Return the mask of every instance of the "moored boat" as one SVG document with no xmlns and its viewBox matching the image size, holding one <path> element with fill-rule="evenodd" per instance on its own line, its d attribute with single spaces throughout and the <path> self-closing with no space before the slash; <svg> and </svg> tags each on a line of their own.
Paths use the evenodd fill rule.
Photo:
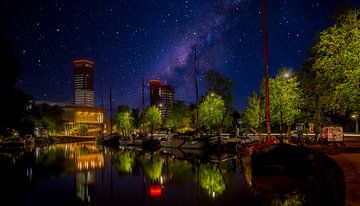
<svg viewBox="0 0 360 206">
<path fill-rule="evenodd" d="M 116 133 L 112 133 L 114 134 L 106 135 L 108 136 L 101 135 L 96 138 L 96 142 L 99 144 L 111 147 L 118 147 L 120 143 L 119 140 L 120 140 L 120 136 Z"/>
<path fill-rule="evenodd" d="M 161 148 L 160 141 L 160 140 L 155 139 L 151 138 L 149 139 L 143 140 L 142 143 L 142 147 L 144 150 L 151 151 L 156 151 L 160 149 Z"/>
<path fill-rule="evenodd" d="M 24 147 L 24 142 L 19 138 L 14 137 L 10 137 L 10 138 L 5 139 L 5 141 L 0 142 L 0 147 L 3 149 L 10 150 L 23 149 Z"/>
</svg>

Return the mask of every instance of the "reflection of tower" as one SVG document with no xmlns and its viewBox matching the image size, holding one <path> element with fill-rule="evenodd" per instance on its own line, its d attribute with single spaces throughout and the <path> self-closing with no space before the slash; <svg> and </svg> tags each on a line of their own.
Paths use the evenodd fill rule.
<svg viewBox="0 0 360 206">
<path fill-rule="evenodd" d="M 174 101 L 174 87 L 168 84 L 162 84 L 161 85 L 160 80 L 151 80 L 149 84 L 150 86 L 150 105 L 159 108 L 162 117 L 165 118 L 171 113 L 171 111 Z"/>
<path fill-rule="evenodd" d="M 75 100 L 75 104 L 77 104 L 85 106 L 94 106 L 94 89 L 93 82 L 94 76 L 93 74 L 94 62 L 87 60 L 75 60 L 73 61 L 74 67 L 74 78 Z"/>
<path fill-rule="evenodd" d="M 95 172 L 96 170 L 104 167 L 104 157 L 103 153 L 98 152 L 96 146 L 87 144 L 81 144 L 75 148 L 74 152 L 76 173 L 76 195 L 77 199 L 85 203 L 91 203 L 91 197 L 94 197 L 95 191 Z"/>
</svg>

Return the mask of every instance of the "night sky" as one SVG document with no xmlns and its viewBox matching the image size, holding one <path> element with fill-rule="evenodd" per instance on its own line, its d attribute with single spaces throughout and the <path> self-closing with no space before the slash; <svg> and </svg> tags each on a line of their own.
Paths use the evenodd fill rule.
<svg viewBox="0 0 360 206">
<path fill-rule="evenodd" d="M 188 103 L 193 102 L 195 97 L 192 47 L 197 46 L 200 77 L 201 94 L 205 93 L 203 77 L 204 72 L 210 69 L 214 69 L 232 79 L 234 83 L 235 109 L 246 108 L 247 98 L 254 90 L 258 90 L 260 82 L 263 77 L 263 49 L 261 27 L 261 0 L 157 0 L 4 0 L 0 0 L 0 32 L 9 39 L 21 58 L 22 70 L 16 85 L 38 100 L 73 102 L 73 69 L 72 60 L 79 58 L 95 60 L 95 95 L 97 107 L 101 98 L 108 99 L 108 84 L 112 84 L 114 104 L 127 104 L 134 107 L 140 107 L 142 76 L 147 81 L 153 78 L 158 78 L 162 81 L 174 85 L 176 90 L 175 97 Z M 299 68 L 307 58 L 308 48 L 314 44 L 317 33 L 334 22 L 329 17 L 347 1 L 341 0 L 269 0 L 268 6 L 269 63 L 270 75 L 275 76 L 280 67 Z M 353 7 L 360 8 L 360 2 L 352 1 Z M 145 99 L 149 102 L 147 87 Z"/>
</svg>

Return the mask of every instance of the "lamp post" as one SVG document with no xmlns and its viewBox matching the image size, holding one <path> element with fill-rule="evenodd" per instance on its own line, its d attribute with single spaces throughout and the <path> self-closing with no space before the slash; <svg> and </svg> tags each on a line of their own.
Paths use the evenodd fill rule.
<svg viewBox="0 0 360 206">
<path fill-rule="evenodd" d="M 355 133 L 359 133 L 358 123 L 358 119 L 359 115 L 358 112 L 354 112 L 353 114 L 352 112 L 351 118 L 355 120 Z"/>
</svg>

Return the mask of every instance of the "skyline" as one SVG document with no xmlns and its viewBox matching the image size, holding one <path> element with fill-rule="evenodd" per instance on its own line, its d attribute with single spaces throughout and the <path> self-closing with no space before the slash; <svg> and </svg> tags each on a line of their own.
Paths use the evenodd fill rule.
<svg viewBox="0 0 360 206">
<path fill-rule="evenodd" d="M 189 1 L 112 1 L 106 4 L 101 1 L 50 1 L 37 0 L 23 2 L 17 0 L 3 2 L 1 23 L 5 26 L 0 30 L 11 42 L 20 56 L 22 65 L 22 72 L 18 79 L 17 86 L 38 100 L 73 102 L 73 72 L 72 61 L 77 58 L 94 60 L 95 105 L 99 106 L 101 96 L 107 94 L 108 84 L 112 85 L 114 104 L 127 104 L 133 107 L 141 107 L 141 80 L 144 76 L 147 83 L 151 79 L 156 78 L 175 86 L 175 98 L 189 103 L 195 101 L 192 47 L 196 45 L 198 49 L 200 76 L 200 94 L 204 94 L 204 82 L 201 77 L 206 70 L 213 69 L 232 79 L 234 83 L 234 108 L 239 109 L 246 107 L 247 98 L 254 90 L 258 90 L 263 74 L 261 20 L 261 1 L 235 0 L 207 1 L 203 0 Z M 307 60 L 307 50 L 314 44 L 317 33 L 334 22 L 329 17 L 343 5 L 344 1 L 313 0 L 304 2 L 298 1 L 269 1 L 267 9 L 269 45 L 269 67 L 270 77 L 276 76 L 279 66 L 298 68 Z M 149 104 L 148 86 L 146 86 L 145 98 Z M 359 3 L 352 2 L 353 7 L 359 8 Z"/>
</svg>

